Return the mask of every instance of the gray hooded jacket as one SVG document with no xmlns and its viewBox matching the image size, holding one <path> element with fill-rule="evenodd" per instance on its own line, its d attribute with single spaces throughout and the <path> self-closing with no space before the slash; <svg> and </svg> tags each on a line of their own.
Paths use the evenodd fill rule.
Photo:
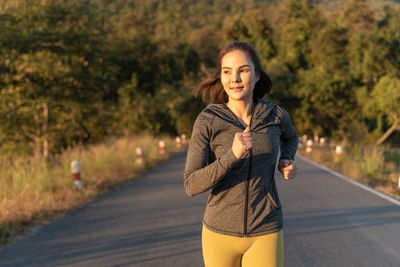
<svg viewBox="0 0 400 267">
<path fill-rule="evenodd" d="M 297 133 L 291 122 L 289 114 L 280 107 L 264 99 L 260 99 L 256 102 L 250 124 L 250 130 L 252 134 L 253 148 L 245 153 L 237 160 L 231 149 L 235 133 L 244 130 L 243 126 L 226 104 L 209 104 L 198 116 L 194 124 L 192 135 L 189 146 L 184 175 L 184 186 L 187 194 L 191 196 L 199 194 L 211 189 L 203 220 L 204 225 L 214 232 L 236 236 L 256 236 L 276 232 L 282 228 L 282 211 L 274 178 L 275 167 L 279 150 L 281 151 L 280 159 L 286 159 L 293 160 L 297 149 Z"/>
</svg>

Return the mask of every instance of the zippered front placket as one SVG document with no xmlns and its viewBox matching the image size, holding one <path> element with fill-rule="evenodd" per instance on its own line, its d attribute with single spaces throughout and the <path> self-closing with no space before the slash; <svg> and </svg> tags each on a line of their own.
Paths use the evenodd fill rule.
<svg viewBox="0 0 400 267">
<path fill-rule="evenodd" d="M 252 167 L 252 147 L 249 151 L 249 165 L 248 172 L 246 180 L 246 188 L 245 199 L 244 214 L 244 218 L 243 235 L 246 236 L 247 236 L 247 226 L 248 208 L 249 189 L 249 180 L 251 175 Z M 254 113 L 255 108 L 254 106 L 252 113 L 249 125 L 250 130 L 251 132 L 251 125 Z"/>
<path fill-rule="evenodd" d="M 249 154 L 249 163 L 248 174 L 246 180 L 246 192 L 245 196 L 244 215 L 244 221 L 243 232 L 243 236 L 247 237 L 247 226 L 248 208 L 249 189 L 249 180 L 251 175 L 252 167 L 252 149 L 250 149 Z"/>
<path fill-rule="evenodd" d="M 252 147 L 249 151 L 249 165 L 248 172 L 245 185 L 245 198 L 244 213 L 243 222 L 244 220 L 243 227 L 243 236 L 246 237 L 247 235 L 247 226 L 248 208 L 249 188 L 249 180 L 251 175 L 252 167 Z M 226 105 L 226 107 L 233 116 L 235 119 L 239 124 L 240 125 L 244 127 L 232 110 L 230 110 Z M 251 132 L 251 124 L 252 122 L 255 109 L 255 105 L 254 103 L 253 109 L 251 115 L 249 126 Z"/>
</svg>

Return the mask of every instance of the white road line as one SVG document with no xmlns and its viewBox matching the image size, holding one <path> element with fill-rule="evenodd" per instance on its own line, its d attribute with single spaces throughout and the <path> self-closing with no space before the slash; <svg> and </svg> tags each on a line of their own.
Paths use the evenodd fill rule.
<svg viewBox="0 0 400 267">
<path fill-rule="evenodd" d="M 341 179 L 363 189 L 376 195 L 396 205 L 400 206 L 400 202 L 399 200 L 385 194 L 365 185 L 353 180 L 348 177 L 341 174 L 333 170 L 319 164 L 305 157 L 300 155 L 296 155 L 296 157 L 298 157 L 302 160 L 306 161 L 314 166 L 324 170 L 332 174 L 337 177 L 341 178 Z"/>
</svg>

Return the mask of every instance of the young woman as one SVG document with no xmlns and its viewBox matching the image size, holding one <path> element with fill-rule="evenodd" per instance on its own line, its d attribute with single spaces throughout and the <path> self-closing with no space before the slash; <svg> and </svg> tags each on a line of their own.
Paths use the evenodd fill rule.
<svg viewBox="0 0 400 267">
<path fill-rule="evenodd" d="M 280 150 L 278 169 L 283 173 L 285 179 L 293 179 L 297 173 L 294 158 L 297 148 L 297 135 L 289 116 L 285 110 L 262 97 L 270 92 L 272 85 L 271 80 L 261 67 L 260 60 L 254 48 L 248 42 L 234 42 L 223 48 L 219 53 L 217 73 L 196 87 L 194 92 L 197 96 L 202 94 L 204 100 L 213 101 L 198 116 L 195 122 L 189 147 L 184 175 L 184 186 L 187 194 L 191 196 L 211 190 L 208 200 L 203 221 L 202 243 L 203 255 L 206 267 L 250 267 L 283 266 L 283 248 L 282 211 L 274 178 L 276 162 Z"/>
</svg>

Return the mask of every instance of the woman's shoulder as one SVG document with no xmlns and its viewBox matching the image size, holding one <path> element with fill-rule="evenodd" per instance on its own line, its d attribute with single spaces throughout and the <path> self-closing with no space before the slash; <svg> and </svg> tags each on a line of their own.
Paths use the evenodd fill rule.
<svg viewBox="0 0 400 267">
<path fill-rule="evenodd" d="M 203 108 L 197 116 L 195 121 L 194 124 L 195 127 L 199 127 L 199 125 L 210 125 L 212 122 L 214 115 L 212 111 L 214 109 L 215 109 L 214 104 L 209 104 L 204 108 Z"/>
<path fill-rule="evenodd" d="M 281 106 L 269 100 L 264 98 L 260 98 L 259 100 L 258 98 L 259 112 L 261 113 L 265 116 L 269 116 L 268 117 L 272 116 L 279 120 L 280 121 L 285 120 L 287 116 L 289 116 L 288 112 Z"/>
<path fill-rule="evenodd" d="M 208 120 L 212 120 L 216 115 L 224 113 L 226 108 L 225 109 L 225 104 L 214 103 L 210 103 L 201 111 L 197 117 L 197 119 Z"/>
</svg>

